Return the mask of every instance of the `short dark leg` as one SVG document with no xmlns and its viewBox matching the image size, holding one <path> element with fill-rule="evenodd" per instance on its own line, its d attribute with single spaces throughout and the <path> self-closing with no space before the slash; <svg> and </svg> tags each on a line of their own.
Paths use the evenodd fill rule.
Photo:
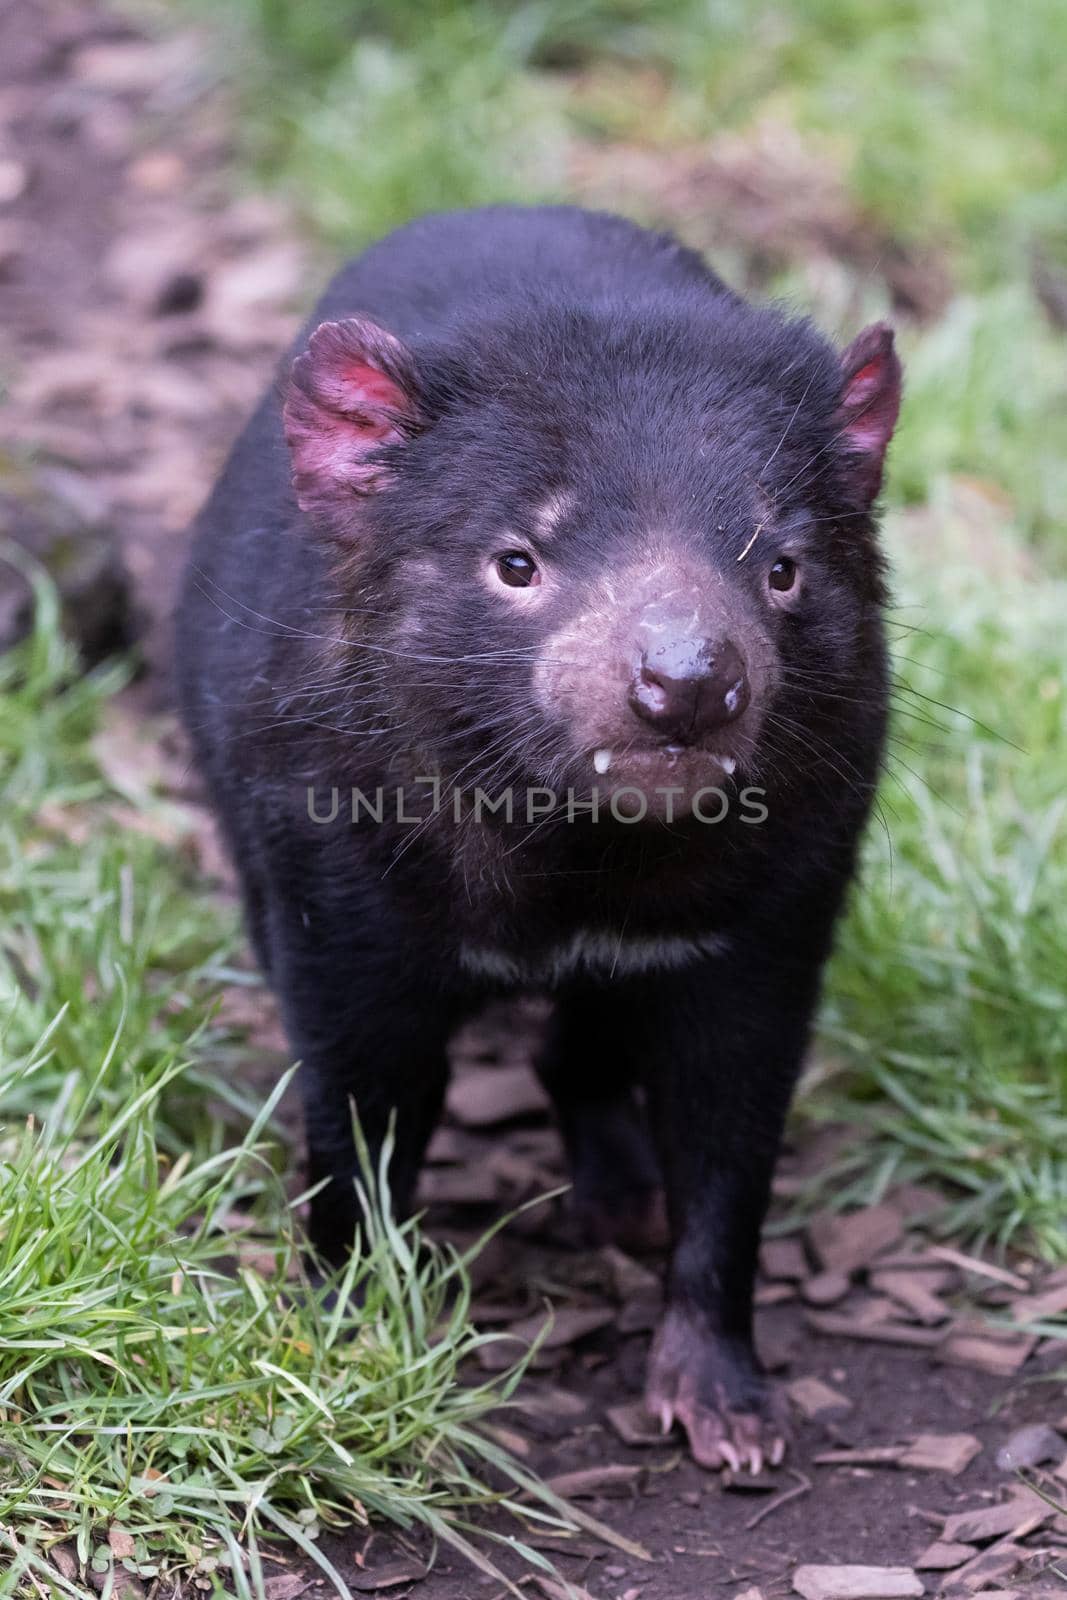
<svg viewBox="0 0 1067 1600">
<path fill-rule="evenodd" d="M 440 1113 L 447 1080 L 447 1044 L 456 1019 L 456 1008 L 421 976 L 428 964 L 402 940 L 392 942 L 380 923 L 363 929 L 346 906 L 331 915 L 303 894 L 298 904 L 273 902 L 270 918 L 272 980 L 278 993 L 303 1096 L 310 1181 L 330 1180 L 311 1202 L 310 1238 L 317 1255 L 330 1264 L 341 1264 L 349 1252 L 361 1214 L 353 1180 L 360 1175 L 352 1125 L 353 1104 L 376 1172 L 381 1148 L 395 1116 L 394 1145 L 387 1177 L 394 1215 L 409 1214 L 424 1150 Z M 373 948 L 366 937 L 373 930 Z"/>
<path fill-rule="evenodd" d="M 757 1471 L 765 1458 L 777 1462 L 784 1451 L 784 1435 L 753 1347 L 753 1293 L 759 1242 L 786 1113 L 801 1062 L 818 985 L 819 963 L 774 959 L 765 947 L 718 958 L 703 969 L 660 980 L 638 1008 L 646 1023 L 648 1090 L 665 1174 L 673 1251 L 668 1276 L 666 1313 L 651 1350 L 646 1403 L 667 1429 L 675 1419 L 685 1426 L 695 1459 L 708 1467 L 746 1465 Z"/>
<path fill-rule="evenodd" d="M 539 1064 L 540 1075 L 554 1103 L 573 1175 L 572 1206 L 583 1235 L 593 1244 L 614 1242 L 626 1248 L 643 1249 L 667 1244 L 660 1169 L 644 1108 L 639 1104 L 637 1082 L 640 1062 L 611 986 L 566 989 L 559 996 Z"/>
</svg>

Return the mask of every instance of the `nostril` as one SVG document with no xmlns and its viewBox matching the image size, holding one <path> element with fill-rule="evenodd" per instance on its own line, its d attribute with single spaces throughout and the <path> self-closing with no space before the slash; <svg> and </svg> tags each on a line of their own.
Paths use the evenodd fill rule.
<svg viewBox="0 0 1067 1600">
<path fill-rule="evenodd" d="M 711 659 L 709 672 L 702 685 L 702 724 L 707 728 L 725 725 L 740 716 L 748 706 L 751 692 L 744 659 L 732 642 L 726 641 L 714 653 Z"/>
</svg>

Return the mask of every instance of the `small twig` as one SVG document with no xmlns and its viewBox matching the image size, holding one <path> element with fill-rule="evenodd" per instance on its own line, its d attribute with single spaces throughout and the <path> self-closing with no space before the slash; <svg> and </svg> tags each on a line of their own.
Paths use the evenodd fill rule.
<svg viewBox="0 0 1067 1600">
<path fill-rule="evenodd" d="M 813 1482 L 803 1474 L 790 1467 L 789 1472 L 797 1481 L 794 1487 L 783 1491 L 768 1502 L 745 1522 L 745 1531 L 751 1531 L 765 1519 L 791 1501 L 811 1491 Z"/>
</svg>

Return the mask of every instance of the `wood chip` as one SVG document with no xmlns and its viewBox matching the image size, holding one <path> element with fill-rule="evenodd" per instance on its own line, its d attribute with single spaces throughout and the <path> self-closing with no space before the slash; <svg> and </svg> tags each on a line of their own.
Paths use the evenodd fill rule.
<svg viewBox="0 0 1067 1600">
<path fill-rule="evenodd" d="M 761 1246 L 759 1260 L 761 1272 L 769 1279 L 798 1282 L 808 1276 L 809 1268 L 805 1252 L 799 1239 L 793 1238 L 767 1239 Z"/>
<path fill-rule="evenodd" d="M 943 1301 L 924 1284 L 921 1274 L 898 1271 L 879 1271 L 871 1275 L 871 1287 L 879 1294 L 887 1296 L 905 1310 L 913 1318 L 927 1326 L 935 1326 L 948 1320 L 951 1313 Z"/>
<path fill-rule="evenodd" d="M 479 1157 L 483 1155 L 490 1140 L 471 1135 L 443 1123 L 434 1132 L 424 1158 L 424 1163 L 430 1165 L 455 1165 L 471 1158 L 477 1152 Z"/>
<path fill-rule="evenodd" d="M 850 1279 L 842 1272 L 823 1272 L 808 1277 L 802 1285 L 801 1290 L 803 1297 L 808 1303 L 817 1307 L 825 1307 L 833 1305 L 846 1297 L 851 1287 Z"/>
<path fill-rule="evenodd" d="M 639 1298 L 627 1302 L 621 1309 L 616 1320 L 616 1326 L 619 1333 L 625 1335 L 647 1332 L 653 1329 L 659 1322 L 662 1312 L 662 1303 L 660 1299 Z"/>
<path fill-rule="evenodd" d="M 856 1298 L 848 1307 L 848 1313 L 861 1326 L 880 1326 L 898 1320 L 898 1309 L 892 1301 L 882 1296 L 862 1296 Z"/>
<path fill-rule="evenodd" d="M 769 1282 L 758 1285 L 754 1293 L 754 1304 L 759 1307 L 768 1307 L 793 1301 L 796 1296 L 796 1290 L 793 1284 L 785 1282 Z"/>
<path fill-rule="evenodd" d="M 942 1472 L 957 1477 L 983 1451 L 981 1441 L 971 1434 L 925 1434 L 917 1437 L 899 1461 L 899 1465 L 906 1469 Z"/>
<path fill-rule="evenodd" d="M 640 1401 L 609 1408 L 606 1413 L 607 1419 L 624 1444 L 632 1446 L 662 1445 L 664 1441 L 663 1431 L 656 1420 L 652 1418 Z"/>
<path fill-rule="evenodd" d="M 491 1126 L 520 1117 L 543 1112 L 548 1109 L 547 1095 L 530 1067 L 519 1065 L 494 1068 L 470 1068 L 456 1075 L 449 1088 L 446 1107 L 454 1119 L 464 1127 L 475 1128 Z"/>
<path fill-rule="evenodd" d="M 600 1253 L 608 1267 L 615 1293 L 621 1302 L 640 1297 L 655 1299 L 661 1296 L 661 1280 L 659 1274 L 631 1257 L 615 1246 L 605 1246 Z"/>
<path fill-rule="evenodd" d="M 815 1376 L 805 1376 L 797 1379 L 789 1384 L 786 1391 L 792 1403 L 803 1416 L 812 1421 L 826 1421 L 843 1415 L 852 1409 L 852 1401 Z"/>
<path fill-rule="evenodd" d="M 1047 1462 L 1060 1462 L 1067 1454 L 1067 1443 L 1061 1434 L 1045 1423 L 1037 1423 L 1016 1430 L 998 1451 L 996 1457 L 996 1465 L 1004 1471 L 1017 1471 L 1022 1468 L 1039 1466 Z"/>
<path fill-rule="evenodd" d="M 945 1571 L 954 1569 L 972 1558 L 974 1552 L 972 1546 L 961 1543 L 952 1543 L 942 1540 L 937 1540 L 927 1548 L 916 1562 L 916 1568 L 921 1571 L 930 1570 Z"/>
<path fill-rule="evenodd" d="M 1021 1292 L 1028 1290 L 1030 1286 L 1026 1278 L 973 1256 L 967 1255 L 951 1247 L 942 1245 L 929 1245 L 929 1253 L 936 1259 L 947 1262 L 963 1270 L 1009 1286 Z"/>
<path fill-rule="evenodd" d="M 814 1331 L 830 1336 L 843 1337 L 922 1348 L 936 1349 L 942 1345 L 944 1336 L 940 1330 L 916 1327 L 911 1325 L 890 1323 L 878 1324 L 864 1324 L 846 1313 L 822 1312 L 806 1312 L 805 1321 Z"/>
<path fill-rule="evenodd" d="M 757 1587 L 754 1586 L 738 1593 L 732 1600 L 765 1600 L 763 1591 Z"/>
<path fill-rule="evenodd" d="M 498 1198 L 497 1180 L 487 1166 L 432 1167 L 422 1171 L 418 1185 L 419 1204 L 466 1205 L 492 1205 Z"/>
<path fill-rule="evenodd" d="M 1003 1542 L 974 1556 L 970 1562 L 955 1571 L 951 1579 L 944 1585 L 945 1593 L 953 1595 L 970 1595 L 1001 1585 L 1017 1573 L 1024 1559 L 1024 1553 L 1015 1543 Z"/>
<path fill-rule="evenodd" d="M 1043 1290 L 1037 1294 L 1016 1299 L 1011 1304 L 1012 1314 L 1016 1321 L 1033 1323 L 1042 1322 L 1067 1314 L 1067 1282 Z"/>
<path fill-rule="evenodd" d="M 793 1588 L 806 1600 L 900 1600 L 904 1597 L 922 1596 L 924 1592 L 924 1585 L 912 1568 L 845 1565 L 803 1565 L 793 1574 Z"/>
<path fill-rule="evenodd" d="M 569 1390 L 546 1383 L 531 1384 L 524 1383 L 518 1394 L 511 1402 L 512 1406 L 534 1421 L 550 1425 L 548 1431 L 553 1434 L 562 1434 L 568 1432 L 577 1418 L 585 1416 L 589 1410 L 588 1401 Z"/>
<path fill-rule="evenodd" d="M 537 1313 L 512 1324 L 507 1330 L 508 1336 L 529 1345 L 533 1344 L 544 1329 L 544 1336 L 540 1342 L 544 1348 L 551 1350 L 569 1346 L 615 1321 L 615 1313 L 610 1307 L 580 1308 L 561 1307 L 549 1312 Z"/>
<path fill-rule="evenodd" d="M 569 1472 L 547 1479 L 548 1487 L 563 1498 L 588 1498 L 609 1492 L 614 1492 L 632 1487 L 645 1469 L 637 1465 L 621 1464 L 605 1464 L 600 1466 Z"/>
<path fill-rule="evenodd" d="M 500 1302 L 474 1299 L 469 1306 L 469 1318 L 478 1327 L 498 1326 L 513 1323 L 527 1314 L 528 1306 L 511 1302 Z"/>
<path fill-rule="evenodd" d="M 1030 1525 L 1030 1531 L 1042 1525 L 1054 1515 L 1054 1507 L 1048 1505 L 1031 1489 L 1019 1489 L 1006 1501 L 953 1514 L 946 1518 L 941 1537 L 945 1542 L 982 1543 L 1008 1535 L 1016 1535 L 1022 1527 Z"/>
<path fill-rule="evenodd" d="M 866 1266 L 882 1252 L 897 1242 L 904 1232 L 900 1214 L 891 1206 L 882 1204 L 844 1215 L 825 1212 L 814 1217 L 808 1229 L 809 1242 L 823 1270 L 850 1274 Z"/>
<path fill-rule="evenodd" d="M 947 1337 L 937 1350 L 937 1360 L 951 1364 L 973 1367 L 999 1377 L 1010 1377 L 1020 1370 L 1032 1352 L 1037 1342 L 1033 1335 L 1021 1335 L 1007 1338 L 959 1333 Z"/>
</svg>

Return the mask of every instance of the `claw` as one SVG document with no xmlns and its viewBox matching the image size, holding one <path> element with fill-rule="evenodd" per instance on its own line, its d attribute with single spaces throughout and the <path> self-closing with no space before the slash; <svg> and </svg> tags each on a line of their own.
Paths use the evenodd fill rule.
<svg viewBox="0 0 1067 1600">
<path fill-rule="evenodd" d="M 730 1345 L 716 1337 L 694 1312 L 672 1306 L 657 1332 L 650 1358 L 646 1404 L 651 1415 L 658 1417 L 665 1436 L 675 1422 L 680 1423 L 688 1436 L 691 1453 L 696 1462 L 711 1470 L 727 1468 L 734 1474 L 761 1475 L 766 1463 L 777 1466 L 784 1456 L 785 1444 L 774 1423 L 774 1405 L 759 1382 L 759 1376 Z"/>
</svg>

